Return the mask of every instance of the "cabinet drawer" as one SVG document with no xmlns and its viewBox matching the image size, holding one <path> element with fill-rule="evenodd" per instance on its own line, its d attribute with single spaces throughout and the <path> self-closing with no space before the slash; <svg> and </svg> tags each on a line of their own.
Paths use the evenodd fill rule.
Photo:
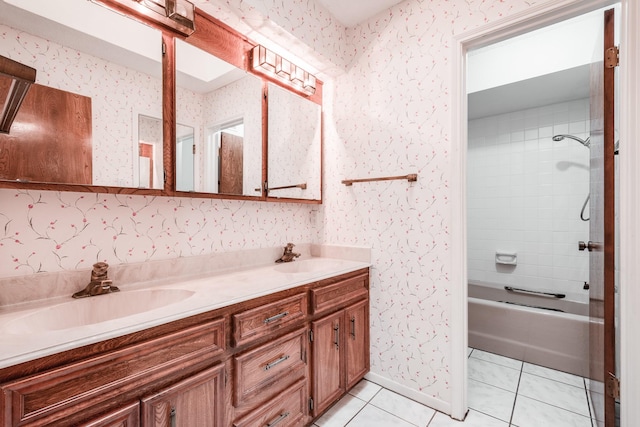
<svg viewBox="0 0 640 427">
<path fill-rule="evenodd" d="M 280 392 L 294 381 L 303 377 L 306 373 L 307 353 L 307 329 L 302 329 L 235 357 L 234 394 L 234 405 L 238 407 L 252 403 L 259 399 L 265 399 Z"/>
<path fill-rule="evenodd" d="M 305 380 L 301 380 L 267 403 L 253 410 L 249 416 L 234 422 L 234 427 L 258 427 L 271 426 L 283 427 L 304 426 L 307 418 L 308 398 L 307 383 Z"/>
<path fill-rule="evenodd" d="M 365 274 L 354 277 L 332 284 L 316 288 L 311 290 L 311 300 L 313 313 L 316 314 L 343 306 L 356 300 L 366 298 L 368 294 L 368 274 Z"/>
<path fill-rule="evenodd" d="M 307 313 L 307 300 L 305 292 L 285 299 L 236 314 L 233 317 L 234 339 L 235 345 L 239 346 L 270 334 L 279 329 L 293 324 L 298 321 L 303 321 Z"/>
<path fill-rule="evenodd" d="M 192 366 L 199 363 L 207 363 L 213 357 L 223 354 L 225 348 L 224 319 L 219 319 L 115 351 L 6 384 L 1 387 L 5 397 L 5 416 L 12 426 L 19 426 L 29 423 L 30 426 L 48 425 L 111 399 L 125 398 L 144 386 L 165 380 L 174 374 L 182 373 L 186 366 Z"/>
</svg>

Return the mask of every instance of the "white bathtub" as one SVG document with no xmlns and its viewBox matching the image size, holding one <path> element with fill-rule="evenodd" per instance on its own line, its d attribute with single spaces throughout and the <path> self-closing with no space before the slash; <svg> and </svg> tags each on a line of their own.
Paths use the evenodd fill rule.
<svg viewBox="0 0 640 427">
<path fill-rule="evenodd" d="M 588 304 L 565 298 L 561 299 L 506 291 L 502 285 L 475 283 L 469 283 L 468 314 L 468 340 L 471 347 L 582 376 L 588 377 L 589 329 Z M 555 311 L 533 307 L 547 307 L 562 311 Z"/>
</svg>

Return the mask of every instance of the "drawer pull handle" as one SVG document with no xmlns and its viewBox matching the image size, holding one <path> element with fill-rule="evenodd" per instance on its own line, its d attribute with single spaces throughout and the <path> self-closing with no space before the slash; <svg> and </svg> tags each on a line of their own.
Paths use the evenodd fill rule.
<svg viewBox="0 0 640 427">
<path fill-rule="evenodd" d="M 356 339 L 356 329 L 355 324 L 356 320 L 354 315 L 350 320 L 351 324 L 351 335 L 354 340 Z"/>
<path fill-rule="evenodd" d="M 339 349 L 339 324 L 336 324 L 334 327 L 334 343 L 336 347 L 336 349 Z"/>
<path fill-rule="evenodd" d="M 285 361 L 291 357 L 288 355 L 284 355 L 286 356 L 282 356 L 275 360 L 271 362 L 266 364 L 263 369 L 265 371 L 266 371 L 279 364 Z"/>
<path fill-rule="evenodd" d="M 281 319 L 288 315 L 290 313 L 288 312 L 283 312 L 281 313 L 280 313 L 271 317 L 267 318 L 263 321 L 264 324 L 268 324 Z"/>
<path fill-rule="evenodd" d="M 176 427 L 176 411 L 175 407 L 172 407 L 170 411 L 170 427 Z"/>
<path fill-rule="evenodd" d="M 285 412 L 270 422 L 266 424 L 266 427 L 272 427 L 276 425 L 288 417 L 290 413 L 289 412 Z"/>
</svg>

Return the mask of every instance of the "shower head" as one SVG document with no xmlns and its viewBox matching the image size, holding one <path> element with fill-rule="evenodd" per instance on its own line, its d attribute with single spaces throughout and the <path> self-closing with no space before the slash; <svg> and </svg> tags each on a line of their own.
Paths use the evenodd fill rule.
<svg viewBox="0 0 640 427">
<path fill-rule="evenodd" d="M 584 146 L 588 148 L 590 147 L 590 137 L 586 137 L 588 138 L 586 140 L 582 140 L 581 138 L 571 135 L 565 134 L 559 134 L 561 135 L 556 135 L 552 137 L 553 142 L 554 141 L 561 141 L 566 138 L 572 139 L 578 142 Z"/>
</svg>

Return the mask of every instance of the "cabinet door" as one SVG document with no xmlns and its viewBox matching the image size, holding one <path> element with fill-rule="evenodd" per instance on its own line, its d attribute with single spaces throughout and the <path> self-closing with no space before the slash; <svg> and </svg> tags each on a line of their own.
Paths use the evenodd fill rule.
<svg viewBox="0 0 640 427">
<path fill-rule="evenodd" d="M 139 422 L 140 416 L 139 418 L 140 407 L 139 402 L 136 401 L 131 404 L 116 410 L 87 422 L 80 424 L 79 427 L 137 427 L 141 424 Z"/>
<path fill-rule="evenodd" d="M 347 389 L 353 387 L 369 370 L 370 363 L 369 346 L 369 302 L 368 299 L 345 308 L 345 317 L 346 329 L 344 332 L 346 336 L 346 376 Z"/>
<path fill-rule="evenodd" d="M 224 365 L 222 364 L 206 370 L 162 390 L 157 393 L 142 399 L 142 427 L 219 427 L 223 425 L 224 397 Z"/>
<path fill-rule="evenodd" d="M 340 396 L 345 392 L 344 374 L 344 349 L 342 335 L 344 310 L 332 315 L 327 316 L 312 323 L 313 339 L 314 412 L 314 416 L 322 412 Z"/>
</svg>

